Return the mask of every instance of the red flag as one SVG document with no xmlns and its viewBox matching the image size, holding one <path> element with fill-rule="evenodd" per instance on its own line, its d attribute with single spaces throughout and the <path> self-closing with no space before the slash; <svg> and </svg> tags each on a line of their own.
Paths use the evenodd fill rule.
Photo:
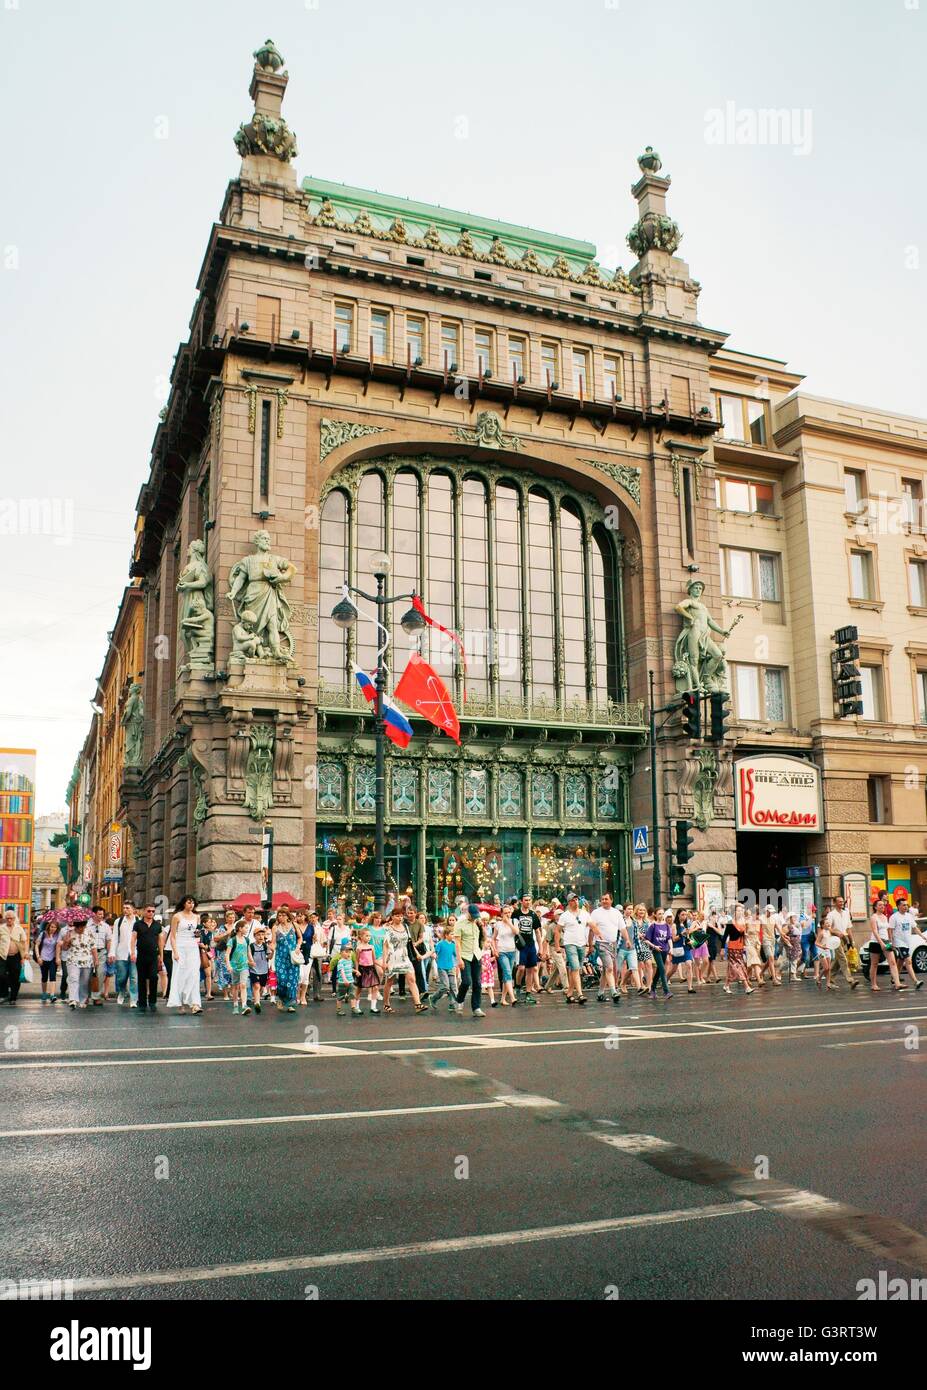
<svg viewBox="0 0 927 1390">
<path fill-rule="evenodd" d="M 460 724 L 453 702 L 445 684 L 428 663 L 413 652 L 393 694 L 416 713 L 443 731 L 459 745 L 460 741 Z"/>
<path fill-rule="evenodd" d="M 447 628 L 435 620 L 426 612 L 421 599 L 417 594 L 413 594 L 412 603 L 413 608 L 417 611 L 428 625 L 436 628 L 449 637 L 456 643 L 460 651 L 463 671 L 463 689 L 464 701 L 466 701 L 466 655 L 464 645 L 458 634 Z"/>
</svg>

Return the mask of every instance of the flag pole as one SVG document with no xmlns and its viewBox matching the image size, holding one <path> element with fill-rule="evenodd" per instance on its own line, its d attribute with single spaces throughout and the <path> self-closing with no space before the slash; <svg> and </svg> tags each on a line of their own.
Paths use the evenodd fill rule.
<svg viewBox="0 0 927 1390">
<path fill-rule="evenodd" d="M 382 912 L 386 903 L 385 827 L 385 800 L 386 796 L 385 775 L 385 730 L 383 712 L 383 700 L 386 684 L 386 645 L 378 649 L 375 682 L 375 850 L 374 879 L 374 903 L 377 911 Z M 377 573 L 377 620 L 382 631 L 386 632 L 385 621 L 385 573 Z"/>
</svg>

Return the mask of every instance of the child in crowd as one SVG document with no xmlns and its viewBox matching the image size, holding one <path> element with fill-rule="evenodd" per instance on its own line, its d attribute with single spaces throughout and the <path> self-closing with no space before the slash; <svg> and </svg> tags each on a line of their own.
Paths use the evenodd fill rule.
<svg viewBox="0 0 927 1390">
<path fill-rule="evenodd" d="M 435 945 L 436 964 L 439 978 L 439 989 L 430 996 L 431 1011 L 436 1011 L 438 1001 L 446 995 L 449 999 L 449 1012 L 456 1013 L 455 1000 L 459 985 L 457 966 L 457 946 L 453 936 L 453 928 L 456 919 L 449 918 L 445 934 Z"/>
<path fill-rule="evenodd" d="M 339 1017 L 345 1017 L 344 1002 L 352 998 L 355 990 L 355 976 L 356 970 L 354 954 L 350 950 L 350 943 L 345 943 L 339 953 L 336 970 L 337 1004 L 336 1012 Z M 354 1016 L 360 1016 L 359 997 L 352 1002 L 351 1011 Z"/>
<path fill-rule="evenodd" d="M 354 1004 L 354 1012 L 359 1014 L 361 995 L 364 989 L 368 990 L 369 1013 L 379 1014 L 380 978 L 375 961 L 374 949 L 369 928 L 360 929 L 357 941 L 357 964 L 359 973 Z"/>
<path fill-rule="evenodd" d="M 246 932 L 246 922 L 242 919 L 237 922 L 234 932 L 227 938 L 226 953 L 231 982 L 230 992 L 233 1003 L 233 1014 L 247 1014 L 251 1011 L 248 1005 L 248 991 L 249 967 L 251 954 Z"/>
</svg>

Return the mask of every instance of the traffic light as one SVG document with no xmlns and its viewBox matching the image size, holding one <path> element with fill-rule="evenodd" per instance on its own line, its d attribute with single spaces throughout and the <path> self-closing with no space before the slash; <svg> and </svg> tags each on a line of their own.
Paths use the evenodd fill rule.
<svg viewBox="0 0 927 1390">
<path fill-rule="evenodd" d="M 686 880 L 686 873 L 684 868 L 675 864 L 671 864 L 669 873 L 670 891 L 672 896 L 680 896 L 685 892 Z"/>
<path fill-rule="evenodd" d="M 683 819 L 675 821 L 675 840 L 673 857 L 678 865 L 684 865 L 692 858 L 692 852 L 693 838 L 691 834 L 691 822 Z"/>
<path fill-rule="evenodd" d="M 682 697 L 682 717 L 683 729 L 688 738 L 697 739 L 701 737 L 701 706 L 699 693 L 690 691 L 684 693 Z"/>
<path fill-rule="evenodd" d="M 722 691 L 710 693 L 710 738 L 712 743 L 723 744 L 727 730 L 726 726 L 731 716 L 730 703 L 730 697 L 727 692 Z"/>
<path fill-rule="evenodd" d="M 863 712 L 861 673 L 858 666 L 859 656 L 858 627 L 848 626 L 837 630 L 833 635 L 835 646 L 831 654 L 833 692 L 838 718 L 862 716 Z"/>
</svg>

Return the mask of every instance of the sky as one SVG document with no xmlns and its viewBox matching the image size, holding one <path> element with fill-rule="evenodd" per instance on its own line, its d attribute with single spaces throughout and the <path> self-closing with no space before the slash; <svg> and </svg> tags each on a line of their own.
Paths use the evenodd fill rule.
<svg viewBox="0 0 927 1390">
<path fill-rule="evenodd" d="M 927 417 L 924 347 L 927 187 L 924 177 L 924 74 L 927 69 L 927 0 L 542 0 L 516 5 L 487 0 L 438 7 L 406 0 L 158 0 L 0 0 L 0 105 L 5 133 L 0 237 L 0 746 L 38 748 L 38 812 L 57 810 L 91 718 L 91 704 L 130 563 L 134 511 L 174 353 L 185 336 L 209 230 L 239 163 L 231 138 L 252 109 L 248 94 L 255 47 L 270 36 L 283 54 L 291 77 L 283 111 L 298 140 L 297 171 L 594 241 L 604 266 L 634 263 L 623 240 L 637 213 L 630 191 L 644 145 L 655 146 L 672 181 L 668 204 L 684 235 L 680 253 L 701 285 L 700 320 L 731 335 L 728 346 L 786 360 L 814 393 Z M 761 116 L 769 109 L 789 114 L 771 129 Z"/>
</svg>

